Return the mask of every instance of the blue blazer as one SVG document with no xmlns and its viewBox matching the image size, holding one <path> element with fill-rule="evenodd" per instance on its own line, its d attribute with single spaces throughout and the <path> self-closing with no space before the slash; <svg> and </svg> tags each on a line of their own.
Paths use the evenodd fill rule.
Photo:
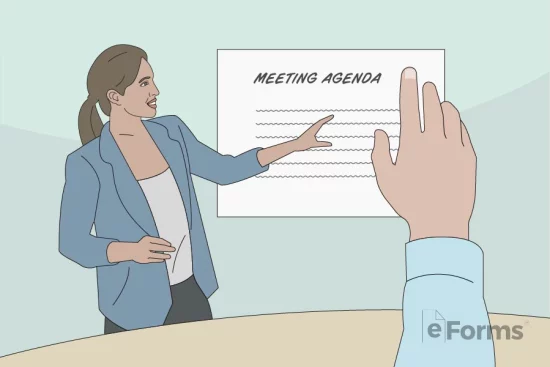
<svg viewBox="0 0 550 367">
<path fill-rule="evenodd" d="M 66 257 L 86 268 L 96 268 L 100 311 L 113 322 L 127 330 L 163 325 L 172 302 L 167 271 L 165 262 L 144 264 L 128 261 L 110 264 L 106 255 L 107 246 L 114 241 L 137 242 L 145 236 L 159 237 L 153 217 L 144 194 L 126 162 L 111 133 L 108 121 L 103 128 L 100 136 L 68 155 L 66 162 L 66 180 L 62 197 L 59 236 L 59 251 Z M 257 148 L 236 156 L 222 155 L 198 141 L 185 124 L 177 116 L 164 116 L 143 122 L 173 172 L 186 209 L 190 233 L 194 275 L 198 284 L 206 296 L 210 297 L 218 288 L 217 282 L 191 176 L 195 175 L 218 184 L 231 184 L 256 175 L 267 170 L 268 166 L 262 168 L 257 159 Z M 95 225 L 95 236 L 91 234 L 92 225 Z"/>
</svg>

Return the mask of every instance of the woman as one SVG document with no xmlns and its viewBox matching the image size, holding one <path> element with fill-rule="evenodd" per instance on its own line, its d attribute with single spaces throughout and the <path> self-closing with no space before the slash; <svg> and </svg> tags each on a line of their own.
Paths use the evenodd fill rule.
<svg viewBox="0 0 550 367">
<path fill-rule="evenodd" d="M 198 141 L 185 124 L 175 115 L 155 118 L 158 92 L 145 51 L 131 45 L 116 45 L 102 52 L 92 65 L 87 78 L 88 97 L 80 109 L 78 121 L 82 147 L 68 155 L 66 163 L 66 179 L 61 206 L 59 250 L 65 256 L 86 268 L 97 268 L 99 307 L 105 318 L 105 333 L 185 322 L 212 319 L 208 299 L 218 287 L 191 176 L 195 175 L 219 184 L 230 184 L 249 178 L 267 170 L 269 164 L 293 152 L 332 145 L 317 141 L 315 134 L 332 116 L 319 121 L 297 139 L 264 149 L 256 148 L 235 157 L 220 154 Z M 96 109 L 97 102 L 110 121 L 103 125 Z M 90 234 L 95 226 L 95 235 Z"/>
</svg>

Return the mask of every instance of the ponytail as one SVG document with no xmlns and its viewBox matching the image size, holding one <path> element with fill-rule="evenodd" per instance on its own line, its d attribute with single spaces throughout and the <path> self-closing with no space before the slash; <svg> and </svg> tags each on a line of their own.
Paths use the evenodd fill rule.
<svg viewBox="0 0 550 367">
<path fill-rule="evenodd" d="M 103 126 L 102 122 L 96 107 L 98 100 L 93 98 L 90 95 L 83 104 L 80 110 L 78 118 L 78 125 L 80 138 L 83 145 L 87 144 L 89 142 L 99 136 Z"/>
</svg>

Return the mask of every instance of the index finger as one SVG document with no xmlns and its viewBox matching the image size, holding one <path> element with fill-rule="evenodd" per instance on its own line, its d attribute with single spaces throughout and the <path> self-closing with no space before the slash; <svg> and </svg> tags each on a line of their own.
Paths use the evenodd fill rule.
<svg viewBox="0 0 550 367">
<path fill-rule="evenodd" d="M 149 242 L 149 243 L 158 245 L 167 246 L 171 246 L 171 243 L 161 238 L 151 238 Z"/>
<path fill-rule="evenodd" d="M 316 133 L 317 133 L 324 124 L 328 122 L 334 118 L 334 115 L 329 115 L 313 124 L 311 128 L 310 129 Z"/>
<path fill-rule="evenodd" d="M 417 79 L 417 74 L 415 69 L 411 67 L 406 67 L 401 74 L 400 97 L 400 137 L 406 139 L 412 137 L 421 133 L 418 90 Z"/>
<path fill-rule="evenodd" d="M 174 247 L 156 244 L 151 244 L 151 246 L 149 246 L 149 251 L 168 252 L 174 252 L 175 250 L 175 248 Z"/>
</svg>

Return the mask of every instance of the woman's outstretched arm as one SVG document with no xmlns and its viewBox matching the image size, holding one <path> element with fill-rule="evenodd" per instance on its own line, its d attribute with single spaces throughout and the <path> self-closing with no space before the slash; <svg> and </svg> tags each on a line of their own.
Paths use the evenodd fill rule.
<svg viewBox="0 0 550 367">
<path fill-rule="evenodd" d="M 294 152 L 307 150 L 308 149 L 318 147 L 330 147 L 332 143 L 317 140 L 316 135 L 323 125 L 334 118 L 333 114 L 318 121 L 309 128 L 297 139 L 259 150 L 257 155 L 260 165 L 265 166 L 270 164 Z"/>
<path fill-rule="evenodd" d="M 178 119 L 178 126 L 182 134 L 190 161 L 190 166 L 192 174 L 221 185 L 226 185 L 241 181 L 267 171 L 270 164 L 294 152 L 317 147 L 329 147 L 331 143 L 317 140 L 316 135 L 323 125 L 332 119 L 332 114 L 316 122 L 296 139 L 267 148 L 255 148 L 236 156 L 221 154 L 199 141 L 182 121 Z"/>
</svg>

